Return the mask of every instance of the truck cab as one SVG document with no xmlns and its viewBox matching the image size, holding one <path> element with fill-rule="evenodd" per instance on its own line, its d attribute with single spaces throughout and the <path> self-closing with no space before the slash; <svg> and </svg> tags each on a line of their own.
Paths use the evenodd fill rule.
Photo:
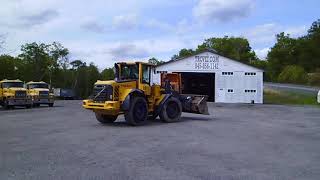
<svg viewBox="0 0 320 180">
<path fill-rule="evenodd" d="M 24 88 L 24 83 L 20 80 L 9 80 L 5 79 L 1 81 L 0 82 L 0 104 L 3 108 L 7 109 L 16 106 L 25 106 L 26 108 L 30 108 L 32 105 L 31 97 L 27 95 L 27 89 Z"/>
<path fill-rule="evenodd" d="M 51 107 L 54 105 L 54 97 L 53 93 L 50 93 L 49 86 L 50 85 L 42 81 L 40 82 L 35 82 L 31 81 L 26 84 L 27 92 L 30 97 L 31 97 L 33 106 L 35 107 L 39 107 L 41 104 L 45 104 Z"/>
</svg>

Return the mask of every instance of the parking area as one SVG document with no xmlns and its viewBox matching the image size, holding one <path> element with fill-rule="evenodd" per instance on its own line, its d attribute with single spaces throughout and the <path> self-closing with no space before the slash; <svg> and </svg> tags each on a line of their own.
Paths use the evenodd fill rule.
<svg viewBox="0 0 320 180">
<path fill-rule="evenodd" d="M 297 179 L 319 179 L 320 175 L 320 108 L 308 106 L 251 105 L 209 104 L 211 116 L 184 114 L 181 122 L 168 124 L 160 122 L 158 119 L 140 127 L 132 127 L 125 124 L 122 115 L 113 125 L 101 125 L 96 121 L 93 113 L 81 108 L 81 101 L 57 101 L 54 108 L 43 107 L 30 109 L 0 110 L 0 179 L 56 179 L 171 179 L 179 179 L 183 180 L 196 179 L 286 179 L 290 180 Z"/>
</svg>

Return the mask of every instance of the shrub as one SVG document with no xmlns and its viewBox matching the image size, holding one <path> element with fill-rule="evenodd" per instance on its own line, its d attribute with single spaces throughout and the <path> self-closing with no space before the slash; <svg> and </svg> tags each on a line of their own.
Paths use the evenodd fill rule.
<svg viewBox="0 0 320 180">
<path fill-rule="evenodd" d="M 278 78 L 278 80 L 279 82 L 292 83 L 306 84 L 308 82 L 307 75 L 307 74 L 303 68 L 299 66 L 295 65 L 291 65 L 287 66 L 283 69 Z"/>
<path fill-rule="evenodd" d="M 308 76 L 308 80 L 310 85 L 320 86 L 320 72 L 316 72 L 318 73 L 312 73 Z"/>
</svg>

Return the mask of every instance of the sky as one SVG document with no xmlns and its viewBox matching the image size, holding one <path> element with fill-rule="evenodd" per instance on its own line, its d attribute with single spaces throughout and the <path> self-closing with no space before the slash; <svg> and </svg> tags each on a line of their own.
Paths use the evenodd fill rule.
<svg viewBox="0 0 320 180">
<path fill-rule="evenodd" d="M 153 57 L 166 61 L 183 48 L 190 48 L 194 49 L 206 39 L 211 37 L 238 36 L 247 38 L 258 57 L 264 59 L 276 40 L 275 35 L 281 32 L 289 33 L 293 38 L 305 35 L 313 22 L 320 18 L 320 0 L 314 0 L 270 0 L 266 1 L 260 0 L 157 0 L 88 0 L 0 0 L 0 35 L 4 35 L 6 40 L 4 53 L 15 55 L 19 54 L 21 45 L 30 42 L 46 43 L 59 42 L 70 51 L 70 61 L 78 59 L 88 62 L 94 62 L 101 69 L 112 66 L 116 61 L 137 60 L 143 61 Z"/>
</svg>

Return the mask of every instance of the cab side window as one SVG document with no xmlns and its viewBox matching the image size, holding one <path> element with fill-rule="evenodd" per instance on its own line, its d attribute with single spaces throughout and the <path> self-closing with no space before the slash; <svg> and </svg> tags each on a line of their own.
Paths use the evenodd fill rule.
<svg viewBox="0 0 320 180">
<path fill-rule="evenodd" d="M 150 67 L 146 65 L 142 65 L 142 83 L 150 84 Z"/>
</svg>

